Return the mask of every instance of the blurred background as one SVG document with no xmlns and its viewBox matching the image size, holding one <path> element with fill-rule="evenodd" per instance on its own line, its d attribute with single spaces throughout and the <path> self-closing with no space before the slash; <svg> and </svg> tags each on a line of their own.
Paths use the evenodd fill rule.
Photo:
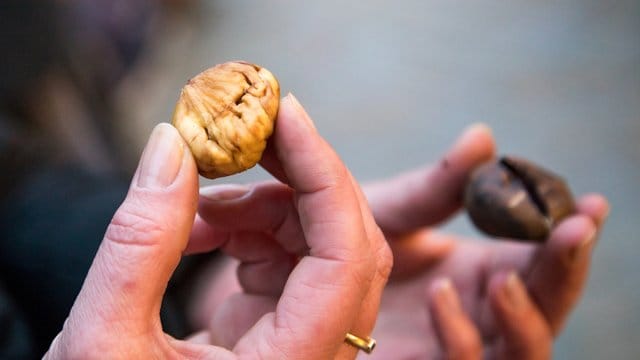
<svg viewBox="0 0 640 360">
<path fill-rule="evenodd" d="M 48 187 L 68 182 L 53 169 L 70 167 L 76 181 L 92 185 L 81 193 L 110 199 L 112 206 L 96 216 L 103 216 L 94 226 L 103 228 L 121 198 L 153 125 L 170 120 L 178 92 L 187 79 L 214 64 L 239 58 L 265 66 L 279 78 L 283 95 L 291 90 L 306 107 L 323 136 L 329 140 L 359 180 L 365 182 L 435 161 L 467 125 L 483 121 L 493 129 L 500 152 L 525 156 L 565 176 L 576 194 L 594 191 L 605 193 L 612 205 L 611 215 L 596 251 L 589 285 L 583 298 L 555 347 L 556 359 L 631 359 L 640 354 L 640 245 L 634 230 L 640 209 L 640 6 L 638 0 L 573 0 L 549 2 L 513 1 L 380 1 L 354 2 L 331 0 L 311 2 L 279 1 L 85 1 L 57 3 L 12 0 L 0 5 L 3 55 L 2 66 L 2 116 L 0 120 L 0 154 L 4 209 L 2 216 L 2 274 L 22 274 L 8 262 L 20 263 L 23 251 L 7 244 L 20 224 L 30 224 L 35 207 L 48 217 L 59 210 L 51 205 L 43 210 L 37 201 L 68 205 L 68 199 L 79 191 L 76 187 L 50 202 Z M 269 177 L 258 168 L 217 182 L 249 182 Z M 463 215 L 445 226 L 464 234 L 477 235 Z M 11 292 L 20 286 L 6 279 L 0 284 Z M 6 307 L 20 308 L 21 301 L 15 299 Z M 20 290 L 25 298 L 34 292 Z"/>
</svg>

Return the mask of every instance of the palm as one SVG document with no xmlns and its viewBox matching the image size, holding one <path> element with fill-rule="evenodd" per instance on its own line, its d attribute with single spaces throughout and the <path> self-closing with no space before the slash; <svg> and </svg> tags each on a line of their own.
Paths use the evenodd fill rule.
<svg viewBox="0 0 640 360">
<path fill-rule="evenodd" d="M 388 285 L 383 294 L 380 314 L 374 334 L 380 345 L 374 354 L 374 358 L 385 359 L 393 357 L 398 359 L 417 358 L 434 358 L 440 354 L 440 348 L 432 321 L 428 310 L 426 289 L 436 278 L 445 277 L 452 279 L 460 296 L 466 311 L 478 327 L 481 336 L 490 347 L 491 339 L 495 337 L 494 323 L 489 306 L 486 289 L 488 280 L 493 273 L 512 269 L 522 272 L 526 269 L 533 252 L 534 247 L 530 245 L 504 242 L 496 243 L 477 241 L 459 240 L 453 249 L 440 258 L 436 258 L 422 270 L 404 279 L 394 279 Z"/>
<path fill-rule="evenodd" d="M 446 277 L 452 280 L 459 295 L 464 309 L 483 342 L 482 347 L 496 358 L 514 358 L 505 348 L 505 343 L 521 347 L 515 349 L 535 353 L 529 348 L 522 348 L 518 332 L 522 329 L 535 339 L 535 331 L 539 331 L 548 339 L 560 330 L 563 322 L 578 298 L 586 277 L 591 245 L 581 246 L 596 224 L 602 224 L 606 211 L 606 201 L 598 196 L 587 196 L 579 202 L 580 214 L 562 223 L 545 243 L 538 245 L 517 242 L 468 240 L 427 231 L 412 232 L 406 235 L 388 239 L 394 251 L 395 275 L 384 290 L 379 315 L 373 337 L 378 340 L 378 347 L 370 357 L 381 359 L 437 358 L 443 355 L 437 326 L 431 318 L 430 301 L 427 290 L 436 279 Z M 203 328 L 210 324 L 211 334 L 218 332 L 226 334 L 226 341 L 214 343 L 231 347 L 248 329 L 252 323 L 265 313 L 275 308 L 275 303 L 247 306 L 237 297 L 213 300 L 210 295 L 229 294 L 241 290 L 236 278 L 234 263 L 226 263 L 222 271 L 216 271 L 213 279 L 202 279 L 212 287 L 204 287 L 204 294 L 195 297 L 207 306 L 193 306 L 202 310 L 197 318 L 201 319 Z M 524 281 L 529 303 L 525 312 L 510 317 L 511 324 L 501 323 L 494 313 L 495 293 L 487 290 L 493 289 L 489 284 L 499 275 L 510 271 L 517 271 Z M 539 359 L 549 354 L 543 349 L 550 344 L 550 340 L 526 342 L 538 350 Z M 220 303 L 225 302 L 239 306 L 226 307 Z M 253 320 L 244 324 L 237 319 Z M 211 319 L 223 320 L 209 323 Z M 575 253 L 576 249 L 587 250 Z M 219 316 L 226 312 L 228 316 Z M 241 312 L 229 311 L 235 309 Z"/>
<path fill-rule="evenodd" d="M 472 338 L 482 346 L 458 358 L 477 358 L 480 351 L 487 351 L 492 358 L 514 358 L 539 359 L 548 357 L 550 345 L 579 296 L 586 278 L 595 232 L 603 223 L 608 207 L 605 199 L 597 195 L 586 196 L 578 201 L 578 213 L 558 226 L 544 244 L 537 245 L 502 241 L 474 241 L 438 234 L 427 229 L 448 219 L 458 210 L 465 180 L 474 168 L 492 157 L 495 148 L 489 131 L 481 125 L 467 130 L 438 165 L 405 173 L 389 180 L 369 184 L 363 188 L 377 224 L 387 237 L 394 254 L 394 275 L 383 292 L 378 319 L 372 336 L 378 341 L 378 347 L 371 355 L 362 358 L 393 359 L 414 359 L 435 358 L 458 353 L 466 344 L 460 340 Z M 250 327 L 239 323 L 237 318 L 256 319 L 276 306 L 240 306 L 237 314 L 221 303 L 241 304 L 236 297 L 211 301 L 210 295 L 196 296 L 205 306 L 194 305 L 195 312 L 203 327 L 209 325 L 212 334 L 222 332 L 228 335 L 222 345 L 231 346 Z M 451 279 L 464 307 L 433 311 L 433 305 L 444 301 L 434 301 L 429 290 L 435 280 L 443 277 Z M 235 275 L 234 266 L 228 263 L 227 271 L 217 271 L 213 279 L 203 279 L 210 287 L 204 287 L 204 294 L 228 294 L 241 290 Z M 518 272 L 523 281 L 516 280 L 518 297 L 504 298 L 505 272 Z M 443 324 L 452 324 L 439 318 L 444 314 L 453 314 L 457 321 L 464 317 L 466 331 L 475 333 L 470 336 L 454 326 L 443 331 Z M 246 199 L 247 206 L 232 214 L 225 210 L 212 219 L 232 218 L 250 213 L 254 203 Z"/>
</svg>

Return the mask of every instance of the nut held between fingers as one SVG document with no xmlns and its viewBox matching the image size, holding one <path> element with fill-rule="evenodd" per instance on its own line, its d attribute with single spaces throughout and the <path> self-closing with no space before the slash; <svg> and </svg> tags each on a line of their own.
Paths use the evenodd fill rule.
<svg viewBox="0 0 640 360">
<path fill-rule="evenodd" d="M 259 162 L 268 140 L 273 131 L 279 105 L 280 94 L 279 85 L 275 77 L 266 69 L 256 65 L 240 61 L 220 64 L 206 70 L 189 80 L 182 90 L 175 109 L 172 122 L 189 146 L 195 158 L 199 172 L 204 177 L 215 178 L 234 174 L 251 168 Z"/>
<path fill-rule="evenodd" d="M 499 160 L 482 165 L 473 172 L 466 186 L 464 197 L 464 204 L 468 214 L 475 226 L 489 235 L 517 240 L 542 241 L 548 237 L 552 229 L 564 218 L 575 212 L 575 204 L 571 193 L 566 183 L 561 177 L 542 167 L 524 159 L 511 156 L 505 156 Z"/>
</svg>

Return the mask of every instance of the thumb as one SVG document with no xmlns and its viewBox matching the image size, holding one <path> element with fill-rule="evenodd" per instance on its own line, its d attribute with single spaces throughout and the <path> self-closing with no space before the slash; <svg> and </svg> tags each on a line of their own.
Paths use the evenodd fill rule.
<svg viewBox="0 0 640 360">
<path fill-rule="evenodd" d="M 153 131 L 142 157 L 126 198 L 113 217 L 74 305 L 65 328 L 77 329 L 87 333 L 87 327 L 100 332 L 94 335 L 117 334 L 121 336 L 132 331 L 139 334 L 160 325 L 159 316 L 161 301 L 169 279 L 179 262 L 194 220 L 198 195 L 198 180 L 196 167 L 188 148 L 174 127 L 168 124 L 159 124 Z"/>
</svg>

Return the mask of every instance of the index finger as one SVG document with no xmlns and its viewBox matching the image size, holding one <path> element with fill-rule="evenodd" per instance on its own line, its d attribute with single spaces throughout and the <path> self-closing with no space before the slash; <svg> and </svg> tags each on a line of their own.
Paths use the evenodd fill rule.
<svg viewBox="0 0 640 360">
<path fill-rule="evenodd" d="M 369 184 L 364 189 L 377 222 L 385 234 L 393 236 L 404 235 L 426 226 L 435 225 L 445 220 L 461 207 L 463 188 L 468 177 L 474 168 L 492 158 L 495 152 L 495 145 L 490 129 L 485 125 L 477 124 L 469 127 L 458 139 L 455 143 L 442 157 L 438 164 L 404 173 L 396 177 L 386 180 Z"/>
<path fill-rule="evenodd" d="M 360 306 L 370 285 L 375 269 L 371 247 L 365 230 L 359 202 L 348 171 L 332 148 L 320 137 L 311 121 L 291 94 L 282 100 L 272 141 L 273 150 L 277 161 L 266 166 L 285 176 L 288 184 L 294 189 L 296 206 L 306 242 L 309 248 L 309 256 L 304 257 L 291 274 L 278 304 L 275 314 L 268 314 L 237 344 L 236 350 L 242 353 L 260 351 L 277 351 L 279 355 L 297 358 L 329 358 L 335 353 L 358 315 Z"/>
</svg>

